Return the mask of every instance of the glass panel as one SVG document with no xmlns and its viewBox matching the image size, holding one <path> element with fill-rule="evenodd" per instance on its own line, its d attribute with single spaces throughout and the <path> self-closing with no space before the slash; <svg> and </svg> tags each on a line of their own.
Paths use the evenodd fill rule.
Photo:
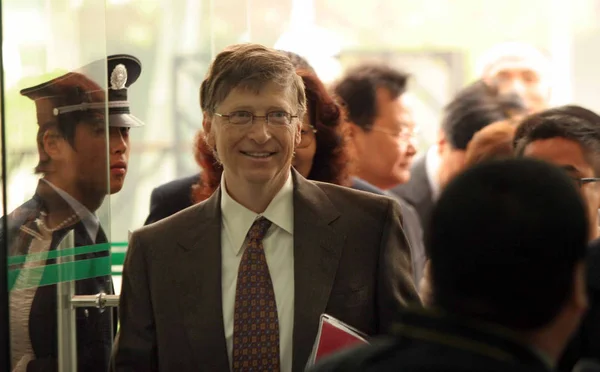
<svg viewBox="0 0 600 372">
<path fill-rule="evenodd" d="M 110 213 L 107 195 L 119 189 L 124 176 L 122 168 L 108 168 L 127 152 L 128 128 L 113 127 L 114 108 L 107 105 L 120 90 L 107 90 L 109 76 L 106 57 L 105 6 L 102 1 L 85 1 L 10 0 L 2 2 L 3 54 L 4 85 L 2 90 L 5 128 L 4 149 L 5 211 L 6 215 L 2 238 L 7 252 L 11 370 L 107 371 L 114 330 L 112 309 L 107 310 L 90 307 L 72 309 L 70 301 L 73 295 L 96 295 L 102 292 L 112 295 L 113 287 L 110 275 Z M 121 86 L 124 75 L 114 74 L 114 87 Z"/>
</svg>

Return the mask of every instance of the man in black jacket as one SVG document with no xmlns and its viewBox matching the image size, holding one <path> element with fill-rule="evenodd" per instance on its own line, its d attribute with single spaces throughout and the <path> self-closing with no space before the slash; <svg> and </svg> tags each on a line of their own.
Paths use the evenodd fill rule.
<svg viewBox="0 0 600 372">
<path fill-rule="evenodd" d="M 552 371 L 563 350 L 579 323 L 587 307 L 585 260 L 588 229 L 585 207 L 577 190 L 565 172 L 549 164 L 527 159 L 512 159 L 476 166 L 457 176 L 443 192 L 432 213 L 431 228 L 426 240 L 430 254 L 434 305 L 431 309 L 406 311 L 392 329 L 392 336 L 334 356 L 321 362 L 313 371 L 456 371 Z"/>
</svg>

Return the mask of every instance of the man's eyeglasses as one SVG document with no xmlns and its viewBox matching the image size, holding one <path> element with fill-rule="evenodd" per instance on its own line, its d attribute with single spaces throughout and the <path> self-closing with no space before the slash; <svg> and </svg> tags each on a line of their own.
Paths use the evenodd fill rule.
<svg viewBox="0 0 600 372">
<path fill-rule="evenodd" d="M 395 131 L 382 128 L 373 127 L 369 130 L 382 133 L 387 134 L 399 140 L 409 141 L 415 139 L 418 134 L 418 129 L 410 130 Z"/>
<path fill-rule="evenodd" d="M 576 183 L 579 188 L 583 187 L 583 185 L 594 182 L 599 182 L 600 180 L 600 178 L 583 178 L 571 177 L 575 183 Z"/>
<path fill-rule="evenodd" d="M 316 133 L 317 133 L 317 131 L 311 124 L 311 126 L 307 128 L 303 127 L 301 130 L 301 140 L 297 148 L 304 148 L 309 147 L 312 143 Z"/>
<path fill-rule="evenodd" d="M 263 116 L 254 115 L 254 114 L 248 111 L 235 111 L 228 114 L 224 114 L 216 113 L 214 114 L 220 117 L 226 118 L 230 124 L 234 125 L 241 126 L 249 125 L 253 123 L 254 119 L 259 118 L 264 118 L 268 124 L 275 126 L 286 126 L 291 124 L 293 118 L 297 118 L 297 115 L 292 115 L 284 111 L 274 111 L 270 112 Z"/>
</svg>

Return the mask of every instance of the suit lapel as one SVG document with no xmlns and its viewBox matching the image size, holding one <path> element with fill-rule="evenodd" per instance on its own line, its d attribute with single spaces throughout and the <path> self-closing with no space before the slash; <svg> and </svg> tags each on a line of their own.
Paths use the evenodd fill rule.
<svg viewBox="0 0 600 372">
<path fill-rule="evenodd" d="M 181 310 L 184 315 L 184 322 L 191 345 L 191 349 L 194 353 L 197 365 L 207 370 L 228 371 L 229 367 L 224 330 L 222 304 L 221 271 L 221 211 L 220 206 L 221 192 L 218 188 L 206 202 L 196 206 L 197 216 L 189 219 L 189 226 L 183 230 L 190 233 L 178 239 L 179 247 L 182 251 L 181 259 L 176 264 L 180 265 L 181 281 Z M 208 338 L 212 342 L 205 342 Z"/>
<path fill-rule="evenodd" d="M 326 308 L 341 255 L 345 237 L 342 233 L 335 231 L 330 224 L 337 219 L 340 215 L 327 196 L 318 186 L 306 180 L 294 171 L 294 269 L 295 283 L 293 347 L 293 371 L 303 371 L 305 367 L 317 333 L 320 315 L 324 313 Z"/>
</svg>

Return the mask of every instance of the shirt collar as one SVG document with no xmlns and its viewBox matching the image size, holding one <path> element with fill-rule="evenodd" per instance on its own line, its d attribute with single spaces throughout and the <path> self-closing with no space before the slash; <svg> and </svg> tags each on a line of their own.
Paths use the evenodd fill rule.
<svg viewBox="0 0 600 372">
<path fill-rule="evenodd" d="M 434 201 L 437 200 L 441 192 L 439 182 L 438 176 L 440 164 L 440 158 L 438 154 L 438 149 L 437 145 L 435 145 L 430 147 L 430 148 L 427 152 L 425 161 L 426 175 L 432 191 L 432 198 Z"/>
<path fill-rule="evenodd" d="M 98 233 L 100 223 L 97 217 L 78 201 L 66 192 L 56 186 L 46 179 L 41 180 L 45 182 L 57 193 L 64 199 L 75 212 L 81 221 L 82 221 L 91 240 L 95 242 L 96 237 Z"/>
<path fill-rule="evenodd" d="M 262 214 L 258 214 L 248 209 L 236 201 L 229 195 L 225 186 L 224 176 L 221 180 L 221 209 L 224 227 L 228 231 L 235 254 L 237 255 L 241 252 L 247 233 L 256 219 L 262 216 L 268 219 L 274 225 L 293 235 L 293 181 L 291 171 L 285 183 L 277 193 L 266 209 Z"/>
</svg>

